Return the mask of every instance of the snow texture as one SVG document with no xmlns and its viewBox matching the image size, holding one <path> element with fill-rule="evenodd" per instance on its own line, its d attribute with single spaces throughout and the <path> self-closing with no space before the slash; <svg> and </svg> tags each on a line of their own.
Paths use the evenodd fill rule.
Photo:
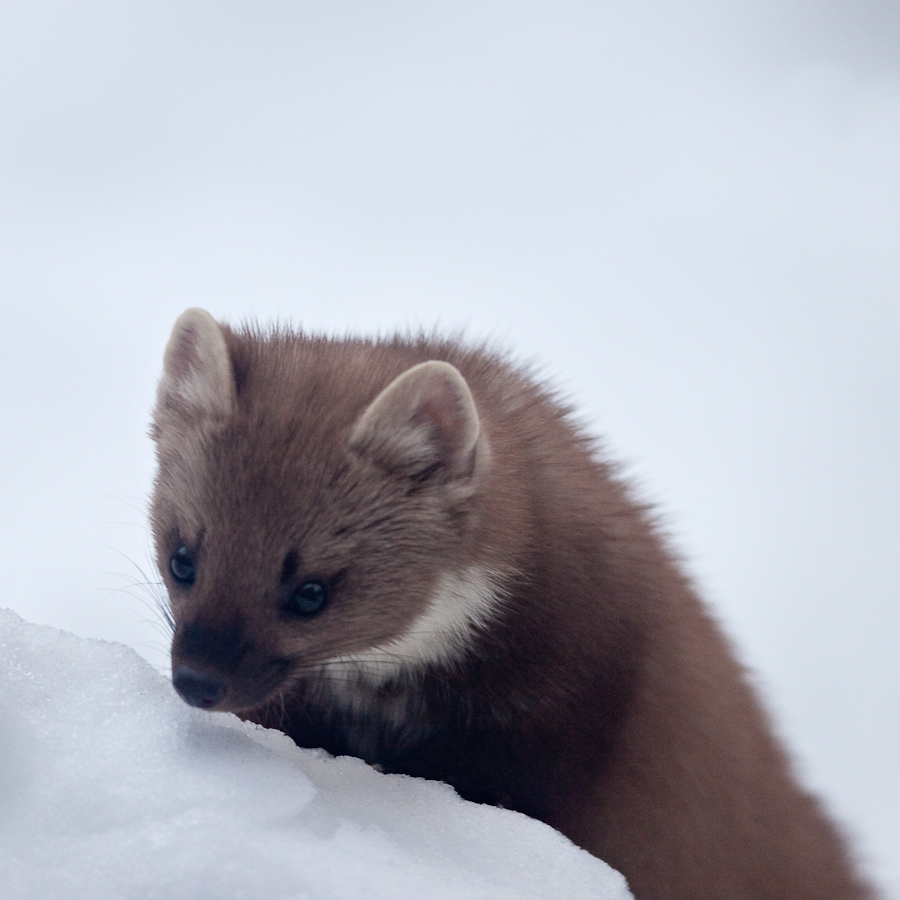
<svg viewBox="0 0 900 900">
<path fill-rule="evenodd" d="M 230 715 L 204 713 L 186 706 L 175 696 L 167 680 L 129 648 L 26 623 L 10 611 L 0 610 L 0 883 L 5 900 L 116 898 L 216 900 L 302 898 L 309 900 L 403 898 L 490 900 L 541 898 L 620 900 L 630 897 L 623 877 L 542 823 L 508 811 L 464 802 L 446 785 L 376 772 L 359 760 L 299 749 L 281 733 L 256 728 Z"/>
</svg>

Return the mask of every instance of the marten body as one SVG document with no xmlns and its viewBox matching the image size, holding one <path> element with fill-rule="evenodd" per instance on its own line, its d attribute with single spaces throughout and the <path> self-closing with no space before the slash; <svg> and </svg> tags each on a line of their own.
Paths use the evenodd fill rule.
<svg viewBox="0 0 900 900">
<path fill-rule="evenodd" d="M 175 621 L 172 680 L 188 703 L 228 711 L 287 733 L 300 745 L 361 757 L 390 771 L 447 781 L 465 798 L 514 808 L 548 823 L 625 874 L 637 900 L 852 900 L 871 896 L 854 874 L 841 838 L 815 802 L 794 782 L 789 765 L 725 640 L 668 552 L 649 518 L 552 395 L 492 354 L 430 339 L 332 340 L 282 332 L 237 331 L 216 324 L 205 312 L 191 309 L 179 319 L 167 349 L 154 426 L 159 463 L 152 513 L 159 563 L 168 587 Z"/>
</svg>

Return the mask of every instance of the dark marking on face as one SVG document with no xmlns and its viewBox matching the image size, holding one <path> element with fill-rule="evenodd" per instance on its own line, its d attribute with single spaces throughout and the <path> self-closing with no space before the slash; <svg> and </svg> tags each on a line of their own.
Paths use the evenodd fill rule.
<svg viewBox="0 0 900 900">
<path fill-rule="evenodd" d="M 280 583 L 285 584 L 295 576 L 299 567 L 299 556 L 296 551 L 292 550 L 286 554 L 282 567 L 280 578 Z"/>
<path fill-rule="evenodd" d="M 180 653 L 184 660 L 211 667 L 224 672 L 234 672 L 252 646 L 252 641 L 248 639 L 245 628 L 240 624 L 210 626 L 195 622 L 185 628 L 178 641 Z"/>
</svg>

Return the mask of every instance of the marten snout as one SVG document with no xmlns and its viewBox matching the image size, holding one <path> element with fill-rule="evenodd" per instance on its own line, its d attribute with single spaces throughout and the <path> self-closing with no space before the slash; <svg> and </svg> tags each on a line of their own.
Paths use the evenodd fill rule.
<svg viewBox="0 0 900 900">
<path fill-rule="evenodd" d="M 222 701 L 227 692 L 227 686 L 221 679 L 211 674 L 203 672 L 186 665 L 180 665 L 173 672 L 173 685 L 180 696 L 190 705 L 204 709 L 212 709 Z"/>
<path fill-rule="evenodd" d="M 226 625 L 218 623 L 211 625 L 196 621 L 183 628 L 175 636 L 173 657 L 177 655 L 183 657 L 185 661 L 199 663 L 203 669 L 209 667 L 224 673 L 234 673 L 251 648 L 253 642 L 248 639 L 246 625 L 241 621 L 235 621 Z"/>
<path fill-rule="evenodd" d="M 177 629 L 173 643 L 172 662 L 172 683 L 179 695 L 190 705 L 205 709 L 237 710 L 262 700 L 283 675 L 284 667 L 271 661 L 266 654 L 254 653 L 254 641 L 248 637 L 249 631 L 243 622 L 235 621 L 227 625 L 209 625 L 197 620 Z"/>
</svg>

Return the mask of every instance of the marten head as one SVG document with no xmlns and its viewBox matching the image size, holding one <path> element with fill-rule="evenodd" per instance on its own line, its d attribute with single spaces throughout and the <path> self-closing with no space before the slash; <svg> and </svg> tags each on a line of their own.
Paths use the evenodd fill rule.
<svg viewBox="0 0 900 900">
<path fill-rule="evenodd" d="M 175 627 L 172 649 L 173 686 L 188 703 L 206 709 L 242 711 L 258 708 L 305 679 L 380 683 L 430 665 L 452 665 L 493 609 L 497 585 L 487 568 L 474 563 L 480 491 L 489 469 L 488 446 L 471 391 L 459 371 L 447 362 L 431 360 L 409 365 L 410 355 L 376 343 L 315 339 L 288 333 L 237 332 L 217 324 L 206 312 L 192 308 L 179 317 L 166 349 L 152 432 L 157 444 L 158 470 L 151 508 L 158 564 L 168 590 Z"/>
</svg>

